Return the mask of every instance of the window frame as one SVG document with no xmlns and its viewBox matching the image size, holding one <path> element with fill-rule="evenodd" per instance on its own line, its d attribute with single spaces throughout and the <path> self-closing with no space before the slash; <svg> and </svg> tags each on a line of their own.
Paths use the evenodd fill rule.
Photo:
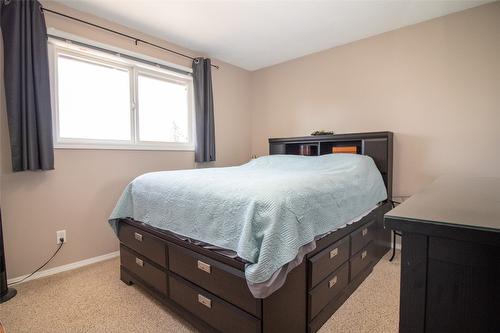
<svg viewBox="0 0 500 333">
<path fill-rule="evenodd" d="M 76 149 L 133 150 L 167 150 L 194 151 L 195 134 L 193 81 L 191 75 L 185 75 L 132 60 L 121 58 L 118 53 L 114 55 L 84 47 L 49 39 L 48 43 L 50 80 L 53 123 L 53 140 L 55 149 Z M 58 59 L 59 55 L 101 65 L 128 71 L 129 75 L 130 99 L 130 140 L 123 140 L 72 138 L 65 138 L 60 136 L 58 94 Z M 140 74 L 175 83 L 185 84 L 187 88 L 188 124 L 188 142 L 171 142 L 141 141 L 139 134 L 138 78 Z"/>
</svg>

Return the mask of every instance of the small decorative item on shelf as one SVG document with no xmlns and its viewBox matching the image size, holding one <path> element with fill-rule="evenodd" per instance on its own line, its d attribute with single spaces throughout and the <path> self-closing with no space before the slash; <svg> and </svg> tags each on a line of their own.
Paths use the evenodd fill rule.
<svg viewBox="0 0 500 333">
<path fill-rule="evenodd" d="M 334 132 L 333 131 L 319 130 L 317 131 L 315 131 L 311 133 L 312 136 L 329 135 L 334 135 Z"/>
<path fill-rule="evenodd" d="M 311 145 L 304 144 L 299 146 L 299 155 L 308 156 L 314 155 L 313 152 L 313 146 Z"/>
</svg>

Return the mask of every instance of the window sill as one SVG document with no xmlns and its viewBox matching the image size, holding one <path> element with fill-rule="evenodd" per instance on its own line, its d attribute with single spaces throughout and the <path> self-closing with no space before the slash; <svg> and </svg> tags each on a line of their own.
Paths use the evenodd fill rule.
<svg viewBox="0 0 500 333">
<path fill-rule="evenodd" d="M 109 145 L 98 144 L 100 145 L 92 144 L 65 144 L 59 143 L 54 145 L 54 149 L 61 150 L 117 150 L 140 151 L 185 151 L 194 152 L 195 148 L 191 145 L 151 145 Z"/>
</svg>

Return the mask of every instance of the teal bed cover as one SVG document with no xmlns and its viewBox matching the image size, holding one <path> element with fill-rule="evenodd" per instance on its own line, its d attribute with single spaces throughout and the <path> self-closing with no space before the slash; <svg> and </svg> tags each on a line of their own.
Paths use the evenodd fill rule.
<svg viewBox="0 0 500 333">
<path fill-rule="evenodd" d="M 281 267 L 293 260 L 301 247 L 314 241 L 316 237 L 343 227 L 359 215 L 368 211 L 388 197 L 382 177 L 373 160 L 367 156 L 351 154 L 330 154 L 311 157 L 288 155 L 274 155 L 257 158 L 241 166 L 233 167 L 154 172 L 139 176 L 126 187 L 108 221 L 117 233 L 118 218 L 128 218 L 193 239 L 234 251 L 241 258 L 249 262 L 245 269 L 246 280 L 253 284 L 265 282 Z"/>
</svg>

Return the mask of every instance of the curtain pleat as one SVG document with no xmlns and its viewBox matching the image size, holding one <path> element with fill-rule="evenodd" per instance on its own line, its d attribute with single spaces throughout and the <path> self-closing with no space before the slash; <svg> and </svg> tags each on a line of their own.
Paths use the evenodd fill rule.
<svg viewBox="0 0 500 333">
<path fill-rule="evenodd" d="M 32 0 L 20 1 L 13 0 L 1 2 L 1 26 L 3 39 L 5 92 L 13 171 L 38 170 L 50 170 L 54 168 L 54 161 L 51 108 L 46 26 L 40 3 Z"/>
<path fill-rule="evenodd" d="M 216 160 L 215 137 L 214 112 L 212 84 L 211 69 L 211 59 L 197 58 L 192 62 L 195 107 L 196 140 L 195 143 L 195 162 L 210 162 Z"/>
</svg>

